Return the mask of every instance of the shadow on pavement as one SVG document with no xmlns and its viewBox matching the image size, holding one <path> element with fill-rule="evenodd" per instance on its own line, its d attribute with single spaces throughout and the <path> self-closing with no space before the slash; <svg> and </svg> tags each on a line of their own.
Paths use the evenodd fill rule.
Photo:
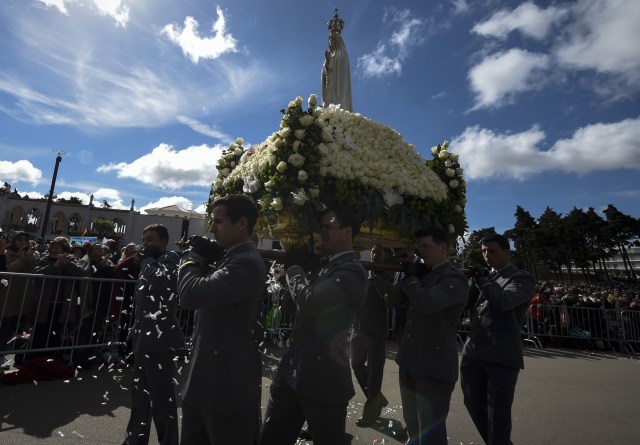
<svg viewBox="0 0 640 445">
<path fill-rule="evenodd" d="M 81 415 L 114 417 L 113 411 L 122 406 L 130 406 L 130 394 L 128 388 L 130 381 L 129 370 L 80 370 L 76 377 L 66 381 L 58 380 L 16 385 L 8 385 L 0 384 L 2 395 L 0 406 L 0 434 L 14 430 L 23 430 L 25 435 L 40 438 L 45 438 L 56 434 L 59 428 L 70 423 Z"/>
</svg>

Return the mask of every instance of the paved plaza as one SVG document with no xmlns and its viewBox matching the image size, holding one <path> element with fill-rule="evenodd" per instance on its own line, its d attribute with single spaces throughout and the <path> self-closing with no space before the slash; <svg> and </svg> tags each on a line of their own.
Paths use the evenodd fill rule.
<svg viewBox="0 0 640 445">
<path fill-rule="evenodd" d="M 627 445 L 637 444 L 640 433 L 638 410 L 640 403 L 640 360 L 626 356 L 573 350 L 525 348 L 525 369 L 520 375 L 513 411 L 514 425 L 512 438 L 515 445 L 575 444 L 586 445 L 606 444 Z M 11 386 L 0 384 L 0 444 L 121 444 L 129 414 L 129 391 L 131 369 L 102 368 L 79 372 L 78 378 L 67 382 L 61 380 Z M 349 406 L 347 426 L 348 441 L 351 445 L 398 444 L 391 431 L 400 427 L 402 415 L 398 384 L 398 368 L 393 360 L 397 344 L 389 341 L 383 392 L 390 402 L 378 423 L 371 428 L 359 428 L 354 424 L 365 401 L 359 387 Z M 449 443 L 454 445 L 483 444 L 464 407 L 459 382 L 454 392 L 448 422 Z M 266 350 L 265 359 L 266 364 L 262 404 L 264 408 L 268 398 L 269 368 L 276 365 L 280 350 Z M 152 444 L 157 442 L 152 428 Z"/>
</svg>

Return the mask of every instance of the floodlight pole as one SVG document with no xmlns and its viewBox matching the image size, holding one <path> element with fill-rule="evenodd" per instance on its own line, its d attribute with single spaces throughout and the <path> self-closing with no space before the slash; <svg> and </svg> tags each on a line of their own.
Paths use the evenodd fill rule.
<svg viewBox="0 0 640 445">
<path fill-rule="evenodd" d="M 44 238 L 49 224 L 49 218 L 53 197 L 54 191 L 57 175 L 59 165 L 62 160 L 62 151 L 56 151 L 57 155 L 54 170 L 50 189 L 46 208 L 40 237 Z"/>
</svg>

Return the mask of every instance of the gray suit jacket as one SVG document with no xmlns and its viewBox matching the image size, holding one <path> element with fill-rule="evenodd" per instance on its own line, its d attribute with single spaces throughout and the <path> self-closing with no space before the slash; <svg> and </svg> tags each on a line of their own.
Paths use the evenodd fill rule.
<svg viewBox="0 0 640 445">
<path fill-rule="evenodd" d="M 367 291 L 367 274 L 353 252 L 346 252 L 331 259 L 315 281 L 301 289 L 299 293 L 291 291 L 298 310 L 292 332 L 290 348 L 283 356 L 274 380 L 274 385 L 290 384 L 300 394 L 312 399 L 330 402 L 347 402 L 355 393 L 352 382 L 347 345 L 347 334 L 363 304 Z M 290 281 L 290 287 L 295 289 L 297 284 Z"/>
<path fill-rule="evenodd" d="M 141 272 L 136 285 L 134 296 L 134 322 L 131 333 L 132 337 L 132 349 L 134 353 L 169 351 L 176 351 L 184 346 L 184 341 L 177 317 L 178 302 L 177 287 L 177 272 L 179 257 L 175 252 L 169 251 L 157 258 L 145 258 L 141 264 Z"/>
<path fill-rule="evenodd" d="M 471 329 L 463 351 L 463 356 L 514 367 L 524 368 L 521 333 L 529 301 L 535 293 L 535 280 L 531 275 L 510 264 L 497 272 L 499 273 L 491 279 L 491 285 L 480 288 L 480 295 L 471 315 Z"/>
<path fill-rule="evenodd" d="M 245 410 L 254 403 L 259 403 L 260 390 L 259 386 L 260 362 L 252 333 L 258 305 L 262 298 L 266 280 L 266 268 L 264 262 L 253 243 L 249 242 L 229 248 L 214 269 L 203 270 L 199 265 L 183 266 L 193 259 L 199 261 L 199 256 L 192 252 L 185 255 L 179 272 L 178 285 L 182 308 L 195 309 L 195 329 L 193 337 L 193 349 L 189 367 L 181 393 L 183 401 L 192 405 L 207 406 L 218 412 L 231 413 Z"/>
<path fill-rule="evenodd" d="M 436 266 L 419 280 L 415 277 L 409 277 L 401 284 L 405 301 L 408 305 L 406 327 L 396 359 L 400 367 L 414 374 L 454 384 L 458 377 L 457 333 L 460 316 L 465 307 L 469 288 L 465 276 L 448 261 Z"/>
</svg>

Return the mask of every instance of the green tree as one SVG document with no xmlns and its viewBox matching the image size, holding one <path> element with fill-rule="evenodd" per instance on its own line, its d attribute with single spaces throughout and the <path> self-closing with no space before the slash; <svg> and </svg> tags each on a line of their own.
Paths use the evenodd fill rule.
<svg viewBox="0 0 640 445">
<path fill-rule="evenodd" d="M 640 220 L 632 217 L 621 212 L 610 203 L 604 211 L 607 221 L 607 225 L 605 230 L 607 238 L 608 236 L 616 247 L 615 247 L 622 257 L 627 275 L 630 280 L 637 281 L 637 275 L 629 259 L 626 246 L 639 246 L 638 238 L 640 237 Z"/>
<path fill-rule="evenodd" d="M 563 278 L 562 266 L 563 260 L 566 256 L 566 244 L 562 235 L 563 229 L 563 222 L 562 215 L 556 212 L 548 206 L 538 219 L 537 243 L 536 248 L 540 260 L 546 263 L 550 271 L 554 271 L 558 274 L 558 278 L 561 282 Z"/>
<path fill-rule="evenodd" d="M 531 271 L 537 277 L 535 263 L 536 259 L 534 247 L 536 244 L 536 239 L 537 223 L 530 213 L 520 206 L 517 206 L 515 214 L 516 222 L 513 229 L 506 231 L 505 235 L 514 242 L 515 251 L 511 255 L 513 263 L 523 269 Z"/>
<path fill-rule="evenodd" d="M 101 217 L 96 217 L 92 224 L 92 232 L 98 235 L 102 235 L 104 237 L 110 237 L 110 238 L 115 236 L 114 222 L 105 219 Z"/>
<path fill-rule="evenodd" d="M 83 205 L 83 200 L 79 197 L 75 196 L 71 196 L 67 199 L 63 198 L 59 198 L 58 197 L 57 202 L 61 203 L 65 203 L 79 205 Z"/>
</svg>

